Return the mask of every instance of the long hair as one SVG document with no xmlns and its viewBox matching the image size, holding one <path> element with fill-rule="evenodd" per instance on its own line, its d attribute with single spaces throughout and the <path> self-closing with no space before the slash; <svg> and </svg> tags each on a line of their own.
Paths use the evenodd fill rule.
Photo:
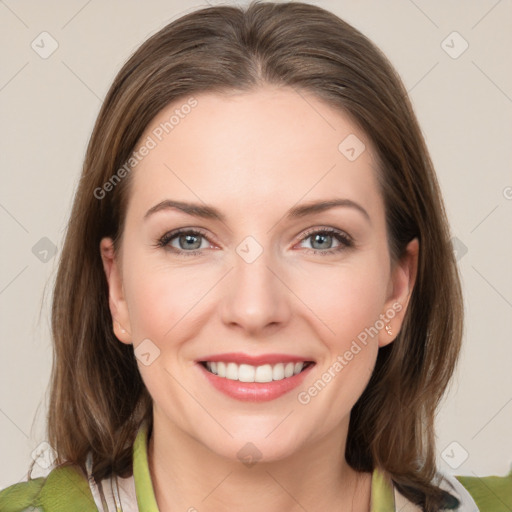
<svg viewBox="0 0 512 512">
<path fill-rule="evenodd" d="M 420 250 L 416 280 L 402 328 L 394 342 L 380 349 L 373 375 L 351 414 L 345 457 L 354 470 L 371 471 L 377 466 L 388 472 L 400 492 L 427 511 L 438 510 L 447 495 L 432 481 L 436 474 L 434 422 L 436 410 L 456 365 L 462 337 L 463 305 L 459 278 L 440 190 L 429 154 L 405 89 L 395 70 L 378 48 L 356 29 L 323 8 L 299 2 L 278 4 L 254 2 L 247 7 L 221 6 L 199 9 L 173 21 L 143 43 L 122 67 L 108 92 L 92 132 L 66 233 L 55 283 L 51 318 L 54 350 L 47 429 L 49 442 L 57 453 L 57 464 L 75 463 L 84 469 L 87 452 L 93 452 L 93 477 L 101 479 L 114 473 L 125 477 L 132 472 L 132 445 L 141 422 L 152 422 L 152 400 L 139 374 L 132 346 L 121 343 L 114 335 L 108 301 L 108 287 L 98 247 L 102 237 L 113 237 L 117 251 L 122 235 L 131 173 L 120 173 L 152 118 L 169 104 L 205 92 L 250 91 L 269 84 L 310 92 L 353 119 L 371 139 L 377 151 L 379 185 L 384 201 L 391 260 L 398 261 L 410 239 L 418 237 Z"/>
</svg>

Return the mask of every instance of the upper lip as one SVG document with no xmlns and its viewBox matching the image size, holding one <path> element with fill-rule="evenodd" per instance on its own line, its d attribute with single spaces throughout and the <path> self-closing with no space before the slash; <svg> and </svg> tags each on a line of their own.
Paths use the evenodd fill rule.
<svg viewBox="0 0 512 512">
<path fill-rule="evenodd" d="M 314 362 L 311 358 L 304 357 L 287 354 L 272 354 L 250 355 L 242 353 L 225 353 L 223 354 L 215 354 L 198 359 L 197 362 L 233 362 L 237 364 L 246 364 L 254 366 L 260 366 L 266 364 L 288 363 L 291 362 L 295 363 L 298 362 Z"/>
</svg>

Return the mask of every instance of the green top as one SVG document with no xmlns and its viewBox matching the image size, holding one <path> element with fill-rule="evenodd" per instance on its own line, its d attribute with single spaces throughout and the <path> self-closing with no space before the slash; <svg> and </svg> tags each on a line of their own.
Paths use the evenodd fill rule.
<svg viewBox="0 0 512 512">
<path fill-rule="evenodd" d="M 67 512 L 77 510 L 81 512 L 96 512 L 98 508 L 86 475 L 75 465 L 55 467 L 46 477 L 41 477 L 12 485 L 0 492 L 0 512 L 22 512 L 31 507 L 32 512 L 42 511 L 47 512 Z M 456 510 L 466 512 L 512 512 L 512 470 L 507 477 L 490 476 L 482 478 L 461 476 L 447 479 L 455 486 L 455 494 L 462 499 L 463 505 Z M 121 507 L 106 508 L 103 510 L 130 512 L 159 512 L 153 488 L 147 457 L 147 425 L 143 424 L 139 430 L 133 446 L 133 476 L 126 480 L 135 487 L 136 502 L 126 494 L 121 499 Z M 396 491 L 389 476 L 383 471 L 376 469 L 372 473 L 371 494 L 371 512 L 392 512 L 403 509 L 407 503 L 410 508 L 406 510 L 419 510 Z M 108 492 L 110 479 L 105 479 L 102 483 L 102 488 Z"/>
<path fill-rule="evenodd" d="M 133 473 L 135 484 L 138 505 L 139 511 L 150 512 L 159 512 L 152 484 L 147 456 L 147 425 L 145 422 L 141 427 L 134 443 Z"/>
</svg>

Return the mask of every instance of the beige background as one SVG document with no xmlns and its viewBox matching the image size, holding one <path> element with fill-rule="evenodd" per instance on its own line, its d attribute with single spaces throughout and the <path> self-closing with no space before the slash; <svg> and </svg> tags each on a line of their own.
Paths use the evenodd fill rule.
<svg viewBox="0 0 512 512">
<path fill-rule="evenodd" d="M 512 74 L 510 64 L 512 2 L 504 1 L 395 0 L 391 1 L 325 1 L 316 2 L 353 24 L 381 47 L 397 68 L 408 88 L 437 170 L 457 246 L 466 302 L 467 319 L 464 349 L 459 370 L 438 417 L 438 451 L 440 468 L 453 473 L 470 475 L 505 474 L 512 464 L 512 271 L 512 184 L 511 161 L 512 121 Z M 48 325 L 49 298 L 57 260 L 50 250 L 54 243 L 58 252 L 84 153 L 101 101 L 121 65 L 143 40 L 180 15 L 205 4 L 170 0 L 132 1 L 65 1 L 8 0 L 0 2 L 1 43 L 0 104 L 2 112 L 0 218 L 3 245 L 0 286 L 2 356 L 0 360 L 0 451 L 2 455 L 0 489 L 24 478 L 32 453 L 44 439 L 45 397 L 52 359 Z M 58 44 L 56 51 L 44 60 L 31 46 L 46 38 L 45 49 L 51 49 L 49 36 L 37 37 L 46 30 Z"/>
</svg>

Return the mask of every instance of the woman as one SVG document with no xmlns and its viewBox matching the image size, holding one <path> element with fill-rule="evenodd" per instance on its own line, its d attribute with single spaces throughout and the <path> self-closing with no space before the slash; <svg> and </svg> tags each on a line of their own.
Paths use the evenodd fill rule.
<svg viewBox="0 0 512 512">
<path fill-rule="evenodd" d="M 254 3 L 247 8 L 211 7 L 182 16 L 146 41 L 120 70 L 103 105 L 92 134 L 67 231 L 54 292 L 52 322 L 55 351 L 47 439 L 56 452 L 55 467 L 48 476 L 9 487 L 0 494 L 0 510 L 22 510 L 31 506 L 48 510 L 199 511 L 255 510 L 477 510 L 475 502 L 459 480 L 437 472 L 433 416 L 456 365 L 462 334 L 462 298 L 446 217 L 434 170 L 403 85 L 384 55 L 358 31 L 322 8 L 295 2 L 286 4 Z"/>
</svg>

